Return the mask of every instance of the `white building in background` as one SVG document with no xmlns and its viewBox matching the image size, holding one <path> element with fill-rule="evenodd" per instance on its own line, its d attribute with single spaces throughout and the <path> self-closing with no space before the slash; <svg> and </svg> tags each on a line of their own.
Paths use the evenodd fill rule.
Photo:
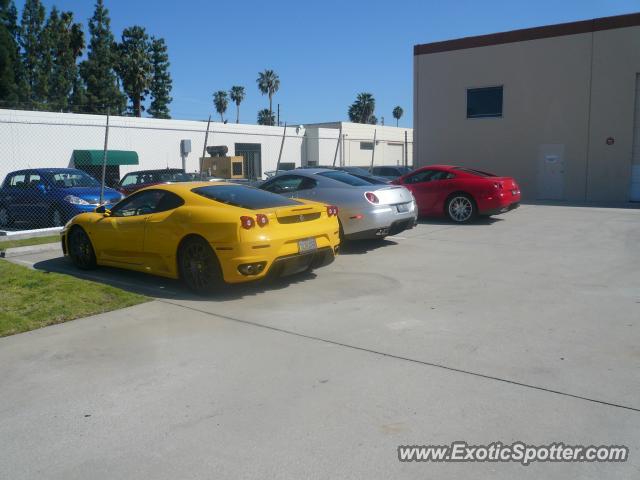
<svg viewBox="0 0 640 480">
<path fill-rule="evenodd" d="M 413 164 L 413 129 L 387 126 L 363 124 L 348 122 L 323 123 L 309 124 L 305 126 L 308 139 L 306 157 L 309 164 L 325 165 L 334 163 L 332 159 L 336 158 L 336 165 L 347 166 L 370 166 L 372 162 L 376 165 L 394 165 Z M 334 142 L 328 141 L 316 140 L 315 139 L 331 138 Z M 340 145 L 336 145 L 339 135 L 341 139 Z"/>
<path fill-rule="evenodd" d="M 224 145 L 228 147 L 228 155 L 243 155 L 246 161 L 253 161 L 257 177 L 263 176 L 266 171 L 275 170 L 280 156 L 282 167 L 289 168 L 330 164 L 363 166 L 371 164 L 372 152 L 376 165 L 394 165 L 403 163 L 406 157 L 411 164 L 413 139 L 412 129 L 341 122 L 307 125 L 287 126 L 284 141 L 285 127 L 211 122 L 206 145 Z M 106 116 L 11 110 L 0 110 L 0 183 L 9 172 L 26 168 L 73 167 L 80 158 L 79 152 L 104 150 Z M 136 152 L 138 164 L 121 164 L 116 167 L 120 176 L 130 171 L 183 166 L 180 151 L 180 140 L 190 140 L 192 150 L 186 159 L 186 171 L 197 172 L 204 147 L 207 121 L 166 120 L 129 117 L 110 117 L 108 151 Z M 376 137 L 375 151 L 373 147 L 374 132 Z"/>
</svg>

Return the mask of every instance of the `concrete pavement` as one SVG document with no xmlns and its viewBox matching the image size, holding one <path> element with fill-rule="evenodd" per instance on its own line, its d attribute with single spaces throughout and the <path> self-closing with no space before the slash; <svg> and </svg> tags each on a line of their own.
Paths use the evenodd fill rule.
<svg viewBox="0 0 640 480">
<path fill-rule="evenodd" d="M 505 216 L 467 226 L 430 221 L 387 242 L 350 246 L 334 264 L 318 272 L 269 285 L 241 286 L 212 299 L 194 297 L 174 282 L 112 269 L 92 271 L 89 278 L 153 295 L 157 301 L 0 340 L 0 471 L 10 472 L 8 478 L 363 478 L 637 478 L 640 473 L 640 357 L 638 328 L 640 315 L 640 211 L 575 207 L 525 206 Z M 625 444 L 631 448 L 631 459 L 625 464 L 538 464 L 525 467 L 515 464 L 400 464 L 395 450 L 399 444 L 444 444 L 457 440 L 479 443 L 523 441 L 534 444 Z M 10 259 L 37 268 L 80 274 L 48 251 Z"/>
</svg>

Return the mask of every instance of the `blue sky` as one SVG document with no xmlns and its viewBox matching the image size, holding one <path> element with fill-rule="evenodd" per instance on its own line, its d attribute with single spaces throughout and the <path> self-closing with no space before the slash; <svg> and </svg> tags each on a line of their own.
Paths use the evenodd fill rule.
<svg viewBox="0 0 640 480">
<path fill-rule="evenodd" d="M 390 112 L 396 104 L 406 110 L 400 125 L 412 126 L 412 71 L 413 45 L 461 37 L 640 11 L 640 0 L 515 0 L 389 1 L 367 0 L 277 1 L 149 0 L 104 0 L 111 13 L 113 33 L 118 37 L 124 27 L 136 24 L 146 27 L 149 33 L 166 38 L 169 47 L 174 83 L 172 113 L 173 118 L 204 119 L 213 112 L 212 92 L 236 85 L 245 85 L 247 97 L 241 107 L 241 122 L 255 123 L 257 110 L 268 106 L 268 100 L 257 91 L 255 80 L 259 71 L 270 67 L 280 74 L 281 88 L 274 98 L 274 103 L 281 103 L 281 120 L 296 124 L 347 119 L 347 108 L 359 91 L 372 92 L 376 99 L 376 116 L 385 118 L 385 124 L 395 123 Z M 73 11 L 85 25 L 93 10 L 93 0 L 44 0 L 45 5 Z M 227 111 L 231 121 L 235 121 L 235 109 Z M 20 9 L 23 0 L 15 0 Z"/>
</svg>

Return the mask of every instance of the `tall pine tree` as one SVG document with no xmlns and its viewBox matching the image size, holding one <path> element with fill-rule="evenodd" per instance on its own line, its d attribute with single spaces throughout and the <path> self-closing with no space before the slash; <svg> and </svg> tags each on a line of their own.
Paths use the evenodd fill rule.
<svg viewBox="0 0 640 480">
<path fill-rule="evenodd" d="M 42 78 L 47 74 L 42 67 L 43 54 L 42 41 L 42 34 L 45 15 L 45 11 L 44 7 L 39 0 L 26 0 L 21 19 L 21 23 L 19 35 L 19 41 L 22 51 L 21 55 L 24 75 L 24 100 L 29 104 L 33 106 L 37 106 L 39 102 L 43 100 L 38 94 L 40 89 Z"/>
<path fill-rule="evenodd" d="M 14 0 L 0 0 L 0 13 L 1 23 L 6 26 L 9 32 L 16 43 L 16 50 L 18 47 L 18 43 L 19 27 L 17 23 L 18 13 Z"/>
<path fill-rule="evenodd" d="M 18 103 L 19 99 L 18 92 L 18 80 L 16 76 L 18 71 L 19 57 L 18 45 L 16 39 L 17 29 L 15 4 L 7 0 L 0 0 L 0 108 L 8 108 L 15 107 Z"/>
<path fill-rule="evenodd" d="M 103 0 L 97 0 L 93 17 L 89 21 L 90 42 L 87 59 L 80 64 L 80 73 L 86 86 L 85 99 L 85 110 L 90 113 L 105 113 L 109 108 L 112 114 L 122 114 L 125 106 L 125 98 L 119 87 L 115 70 L 117 55 L 114 38 L 110 28 L 110 19 L 108 15 L 108 11 L 104 6 Z"/>
<path fill-rule="evenodd" d="M 80 75 L 80 70 L 77 61 L 82 55 L 85 45 L 85 40 L 83 27 L 81 23 L 73 23 L 71 16 L 69 22 L 68 35 L 69 47 L 73 57 L 73 72 L 70 67 L 69 73 L 72 78 L 72 82 L 71 93 L 69 99 L 69 104 L 72 111 L 83 111 L 86 101 L 86 91 Z"/>
<path fill-rule="evenodd" d="M 116 69 L 121 80 L 123 88 L 131 103 L 130 111 L 134 117 L 141 117 L 144 106 L 143 104 L 149 92 L 152 74 L 151 49 L 148 35 L 143 27 L 137 26 L 133 26 L 123 30 L 121 43 L 117 45 L 119 56 Z"/>
<path fill-rule="evenodd" d="M 49 77 L 48 94 L 47 98 L 50 109 L 57 111 L 69 111 L 73 105 L 77 101 L 75 89 L 79 86 L 78 75 L 77 58 L 81 55 L 84 47 L 84 36 L 81 25 L 73 22 L 73 12 L 65 12 L 59 13 L 57 9 L 53 7 L 43 35 L 47 40 L 47 45 L 50 49 L 51 65 L 51 73 Z"/>
<path fill-rule="evenodd" d="M 33 89 L 35 98 L 37 102 L 36 108 L 40 110 L 48 110 L 52 108 L 50 104 L 50 88 L 52 81 L 55 53 L 56 31 L 59 20 L 59 10 L 54 6 L 51 11 L 50 16 L 45 23 L 40 35 L 40 42 L 39 47 L 40 53 L 40 57 L 36 74 L 36 81 Z"/>
<path fill-rule="evenodd" d="M 170 118 L 169 104 L 171 103 L 172 99 L 170 95 L 172 88 L 172 81 L 169 70 L 170 65 L 167 50 L 167 46 L 163 38 L 158 38 L 152 37 L 151 44 L 152 77 L 149 90 L 152 100 L 148 112 L 153 118 L 162 118 L 166 119 Z"/>
</svg>

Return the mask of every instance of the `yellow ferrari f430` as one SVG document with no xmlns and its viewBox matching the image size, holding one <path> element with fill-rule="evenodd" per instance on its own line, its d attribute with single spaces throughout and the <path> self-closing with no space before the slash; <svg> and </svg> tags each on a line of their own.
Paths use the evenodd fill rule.
<svg viewBox="0 0 640 480">
<path fill-rule="evenodd" d="M 98 265 L 119 267 L 183 280 L 190 289 L 200 293 L 214 292 L 223 282 L 236 283 L 259 279 L 268 275 L 283 276 L 317 268 L 332 263 L 339 247 L 339 227 L 336 207 L 304 200 L 290 199 L 248 186 L 221 182 L 198 182 L 157 185 L 143 189 L 124 199 L 110 209 L 99 207 L 95 212 L 79 214 L 67 223 L 61 235 L 63 250 L 80 269 L 91 269 Z"/>
</svg>

